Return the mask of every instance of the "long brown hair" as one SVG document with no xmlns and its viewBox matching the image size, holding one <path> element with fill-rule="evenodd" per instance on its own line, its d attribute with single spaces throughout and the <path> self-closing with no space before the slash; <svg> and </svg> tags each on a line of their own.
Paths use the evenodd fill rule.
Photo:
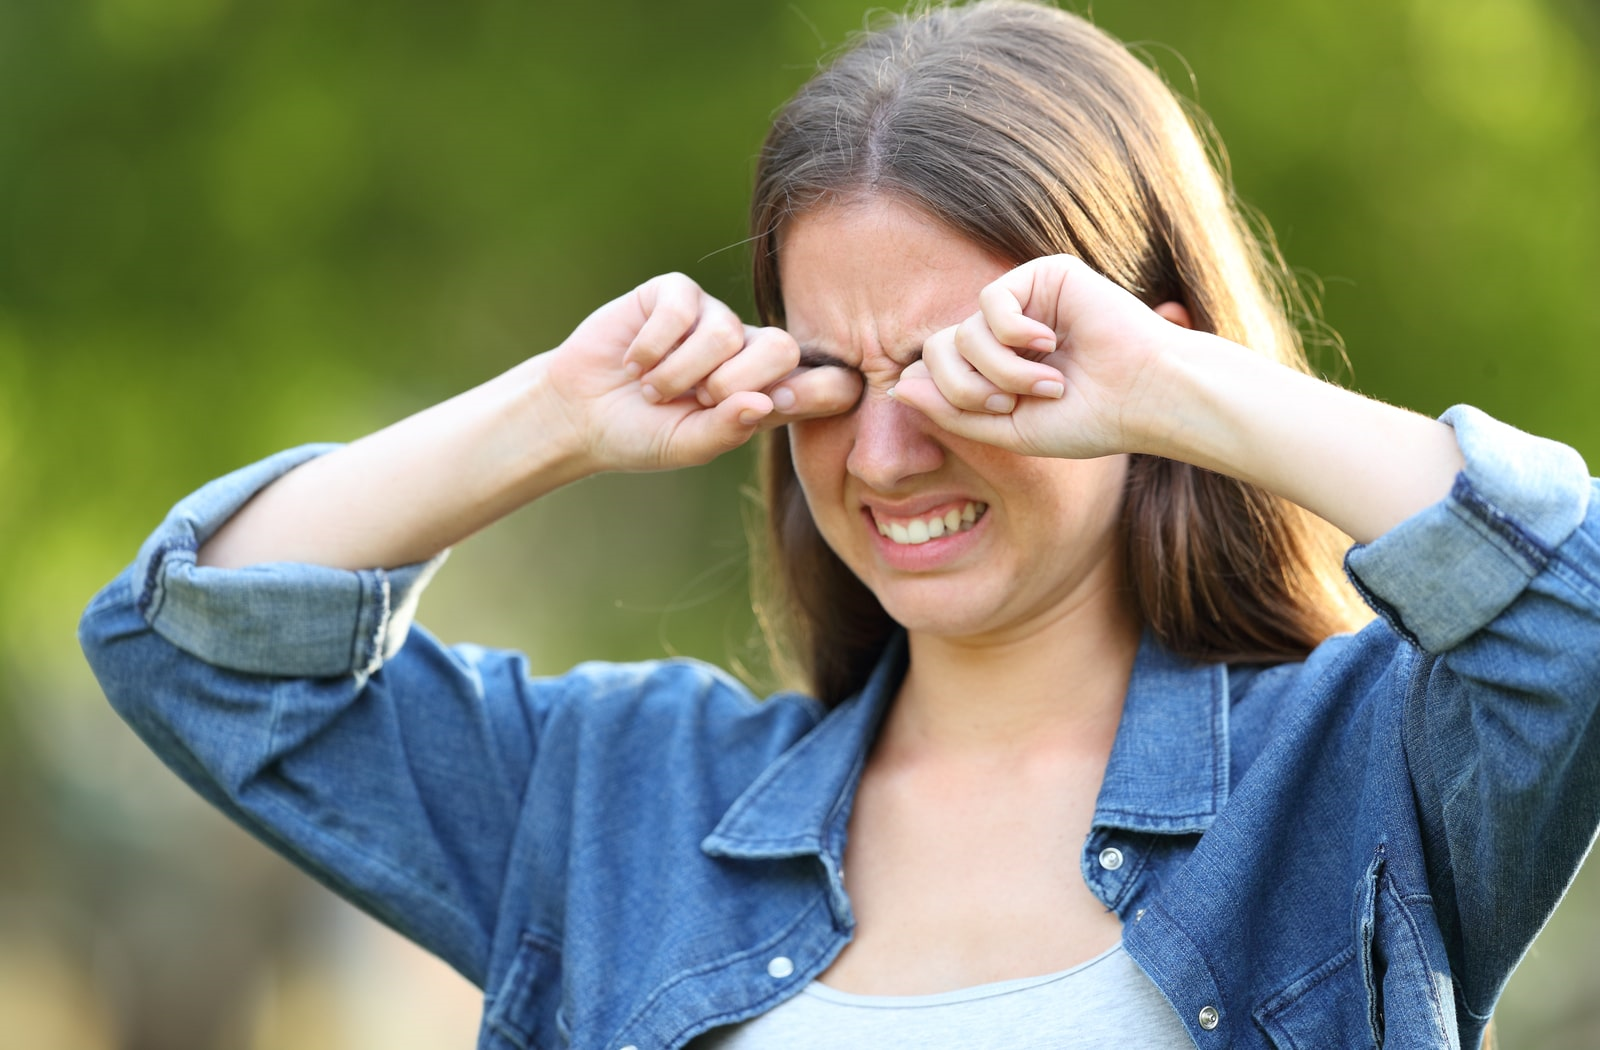
<svg viewBox="0 0 1600 1050">
<path fill-rule="evenodd" d="M 760 156 L 752 208 L 754 291 L 763 324 L 783 324 L 778 257 L 786 224 L 818 205 L 862 195 L 889 195 L 912 205 L 1001 258 L 1017 262 L 1070 251 L 1152 306 L 1168 300 L 1186 305 L 1194 324 L 1305 372 L 1310 369 L 1290 311 L 1304 312 L 1305 302 L 1270 238 L 1254 236 L 1196 125 L 1160 78 L 1109 36 L 1075 15 L 1021 0 L 985 0 L 965 6 L 928 8 L 897 16 L 856 38 L 778 112 Z M 1146 624 L 1169 650 L 1199 660 L 1272 661 L 1299 658 L 1327 636 L 1358 623 L 1365 615 L 1338 567 L 1346 537 L 1293 504 L 1234 479 L 1162 458 L 1135 455 L 1130 462 L 1123 513 L 1130 585 Z M 786 432 L 769 435 L 762 471 L 768 518 L 769 591 L 757 604 L 781 665 L 797 669 L 818 698 L 834 704 L 859 688 L 895 625 L 874 597 L 821 540 L 793 471 Z"/>
</svg>

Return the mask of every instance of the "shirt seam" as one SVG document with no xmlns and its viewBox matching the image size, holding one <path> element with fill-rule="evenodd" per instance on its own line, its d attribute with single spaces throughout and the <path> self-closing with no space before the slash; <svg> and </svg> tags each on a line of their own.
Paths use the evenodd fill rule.
<svg viewBox="0 0 1600 1050">
<path fill-rule="evenodd" d="M 617 1029 L 606 1045 L 620 1043 L 622 1034 L 635 1026 L 674 988 L 683 983 L 733 966 L 742 961 L 758 958 L 780 944 L 805 922 L 812 913 L 826 905 L 825 895 L 818 895 L 785 926 L 772 936 L 745 951 L 706 963 L 678 974 L 655 988 L 651 993 Z M 677 1032 L 670 1041 L 672 1045 L 679 1045 L 693 1031 L 703 1031 L 734 1020 L 743 1011 L 731 1011 L 703 1019 Z M 763 1012 L 767 1004 L 780 1000 L 785 992 L 782 986 L 750 1005 L 757 1008 L 751 1016 Z"/>
</svg>

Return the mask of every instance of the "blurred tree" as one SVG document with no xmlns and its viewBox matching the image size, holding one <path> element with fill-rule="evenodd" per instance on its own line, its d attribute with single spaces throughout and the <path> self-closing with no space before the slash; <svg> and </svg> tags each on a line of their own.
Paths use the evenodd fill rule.
<svg viewBox="0 0 1600 1050">
<path fill-rule="evenodd" d="M 226 852 L 204 875 L 161 851 L 197 849 L 178 826 L 212 842 L 217 831 L 152 771 L 94 695 L 70 637 L 77 611 L 173 500 L 202 480 L 289 443 L 352 437 L 552 346 L 590 309 L 659 270 L 682 269 L 745 310 L 744 216 L 751 163 L 771 111 L 863 17 L 858 3 L 604 0 L 584 5 L 206 0 L 59 0 L 0 5 L 0 492 L 0 944 L 8 901 L 48 900 L 65 925 L 110 925 L 131 952 L 211 952 L 206 915 L 254 914 L 257 933 L 279 924 L 259 893 L 281 869 L 255 851 Z M 1600 457 L 1600 416 L 1589 406 L 1599 373 L 1600 313 L 1590 307 L 1600 267 L 1600 37 L 1593 8 L 1576 0 L 1357 0 L 1341 5 L 1115 0 L 1092 12 L 1208 110 L 1228 145 L 1241 194 L 1273 221 L 1291 262 L 1314 275 L 1364 391 L 1431 412 L 1467 400 Z M 431 594 L 425 619 L 445 636 L 520 646 L 552 672 L 586 656 L 647 657 L 671 650 L 760 667 L 749 640 L 739 488 L 753 460 L 745 453 L 674 477 L 600 478 L 559 494 L 462 548 Z M 176 1032 L 124 1012 L 125 1045 L 223 1046 L 215 1017 Z M 211 903 L 160 932 L 118 916 L 150 910 L 172 892 Z M 1589 977 L 1563 973 L 1570 994 L 1544 1011 L 1573 1010 Z M 175 968 L 126 977 L 146 984 L 187 981 Z M 88 976 L 95 937 L 67 938 Z M 217 980 L 249 981 L 249 961 L 216 967 Z M 118 877 L 95 881 L 78 871 L 111 859 Z"/>
</svg>

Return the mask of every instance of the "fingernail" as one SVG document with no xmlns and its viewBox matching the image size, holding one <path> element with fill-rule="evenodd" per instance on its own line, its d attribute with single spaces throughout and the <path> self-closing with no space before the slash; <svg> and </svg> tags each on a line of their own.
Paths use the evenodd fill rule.
<svg viewBox="0 0 1600 1050">
<path fill-rule="evenodd" d="M 1031 393 L 1036 397 L 1057 399 L 1064 396 L 1064 386 L 1061 382 L 1053 381 L 1038 381 L 1031 389 Z"/>
<path fill-rule="evenodd" d="M 642 372 L 642 367 L 637 361 L 629 361 L 625 363 L 624 371 L 628 379 L 633 380 L 638 379 Z"/>
<path fill-rule="evenodd" d="M 645 400 L 654 403 L 661 401 L 661 394 L 651 385 L 645 384 L 640 387 L 641 394 Z"/>
<path fill-rule="evenodd" d="M 795 406 L 797 399 L 795 393 L 788 387 L 778 387 L 771 393 L 771 398 L 776 409 L 780 411 L 787 411 Z"/>
<path fill-rule="evenodd" d="M 715 403 L 710 393 L 705 388 L 700 388 L 696 390 L 696 400 L 704 407 L 713 407 Z"/>
<path fill-rule="evenodd" d="M 885 392 L 886 396 L 893 398 L 897 396 L 895 385 L 890 387 L 886 388 Z"/>
<path fill-rule="evenodd" d="M 1013 396 L 998 393 L 989 397 L 985 402 L 985 408 L 991 412 L 1000 413 L 1006 413 L 1011 411 L 1015 404 Z"/>
<path fill-rule="evenodd" d="M 739 414 L 738 419 L 741 425 L 748 427 L 756 425 L 764 418 L 764 414 L 758 411 L 751 409 L 745 409 Z"/>
<path fill-rule="evenodd" d="M 1028 344 L 1030 349 L 1038 352 L 1047 353 L 1053 352 L 1056 348 L 1056 341 L 1050 337 L 1040 337 L 1033 340 Z"/>
</svg>

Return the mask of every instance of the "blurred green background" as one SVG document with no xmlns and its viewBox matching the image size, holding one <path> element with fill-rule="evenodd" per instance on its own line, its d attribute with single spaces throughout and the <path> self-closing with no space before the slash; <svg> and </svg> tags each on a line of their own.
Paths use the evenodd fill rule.
<svg viewBox="0 0 1600 1050">
<path fill-rule="evenodd" d="M 744 220 L 751 166 L 769 114 L 864 16 L 859 0 L 619 2 L 208 0 L 10 0 L 0 5 L 0 1011 L 4 1047 L 145 1050 L 470 1046 L 476 996 L 456 977 L 324 894 L 187 796 L 105 708 L 73 641 L 76 614 L 174 500 L 206 479 L 285 445 L 355 436 L 455 392 L 555 343 L 592 308 L 658 271 L 681 268 L 742 310 L 748 309 Z M 1600 17 L 1582 0 L 1348 0 L 1342 2 L 1103 0 L 1091 12 L 1209 111 L 1228 146 L 1241 195 L 1264 213 L 1348 345 L 1355 387 L 1431 414 L 1464 400 L 1600 458 Z M 585 657 L 634 658 L 676 651 L 760 669 L 747 606 L 743 525 L 752 460 L 741 454 L 695 472 L 594 480 L 557 494 L 462 547 L 431 592 L 421 618 L 444 637 L 519 647 L 552 672 Z M 1500 1014 L 1503 1047 L 1600 1046 L 1600 865 L 1591 864 L 1516 978 Z"/>
</svg>

